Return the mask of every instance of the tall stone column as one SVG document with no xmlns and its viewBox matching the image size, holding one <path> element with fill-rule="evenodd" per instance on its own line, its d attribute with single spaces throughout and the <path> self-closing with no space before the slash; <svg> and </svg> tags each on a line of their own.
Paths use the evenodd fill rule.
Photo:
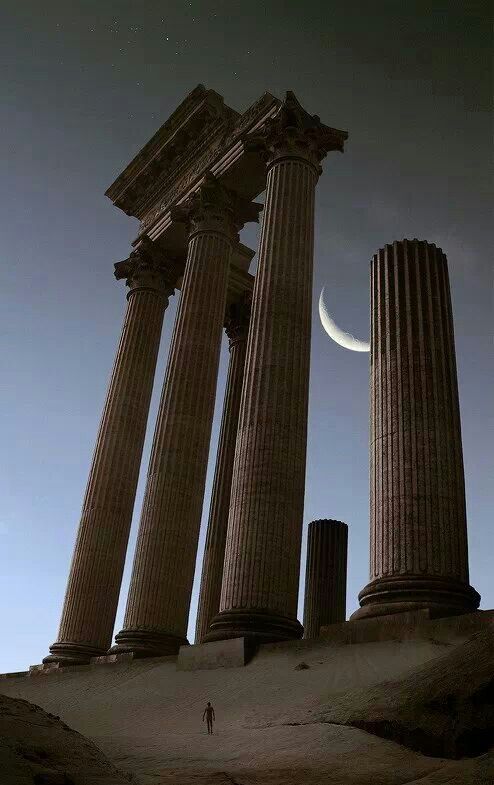
<svg viewBox="0 0 494 785">
<path fill-rule="evenodd" d="M 375 254 L 371 266 L 371 344 L 370 367 L 371 417 L 370 463 L 371 471 L 371 533 L 370 582 L 359 595 L 361 607 L 351 618 L 360 618 L 425 608 L 440 616 L 472 611 L 478 607 L 480 597 L 469 584 L 464 476 L 452 313 L 446 255 L 439 248 L 426 242 L 404 240 L 386 246 Z"/>
<path fill-rule="evenodd" d="M 225 327 L 229 340 L 230 357 L 215 471 L 212 492 L 199 596 L 195 643 L 201 643 L 213 618 L 219 611 L 222 580 L 234 458 L 246 349 L 247 336 L 250 313 L 250 294 L 238 302 L 232 304 L 228 310 Z"/>
<path fill-rule="evenodd" d="M 348 528 L 345 523 L 335 520 L 317 520 L 310 523 L 308 529 L 307 555 L 305 585 L 304 620 L 304 638 L 315 638 L 319 636 L 321 626 L 344 622 L 346 618 L 347 554 Z"/>
<path fill-rule="evenodd" d="M 44 661 L 66 664 L 85 663 L 93 656 L 105 654 L 111 642 L 132 516 L 164 313 L 177 276 L 175 266 L 165 260 L 145 237 L 138 250 L 132 252 L 128 260 L 114 265 L 117 279 L 125 278 L 129 289 L 127 310 L 98 434 L 70 571 L 58 637 Z"/>
<path fill-rule="evenodd" d="M 201 516 L 214 404 L 231 253 L 240 226 L 247 220 L 256 220 L 260 207 L 237 198 L 209 175 L 199 190 L 186 205 L 175 213 L 175 219 L 189 221 L 190 232 L 187 259 L 181 295 L 157 419 L 123 629 L 116 637 L 115 651 L 133 652 L 135 656 L 165 655 L 174 653 L 185 643 Z"/>
<path fill-rule="evenodd" d="M 243 636 L 267 642 L 302 636 L 302 627 L 296 618 L 305 476 L 311 317 L 315 186 L 320 172 L 319 160 L 330 150 L 342 150 L 346 134 L 327 127 L 304 111 L 291 92 L 278 112 L 252 144 L 267 158 L 267 189 L 249 333 L 236 448 L 220 610 L 212 623 L 206 641 Z"/>
</svg>

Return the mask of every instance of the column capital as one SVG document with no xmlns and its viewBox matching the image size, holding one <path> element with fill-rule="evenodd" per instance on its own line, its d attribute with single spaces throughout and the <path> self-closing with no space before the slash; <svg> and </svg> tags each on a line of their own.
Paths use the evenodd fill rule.
<svg viewBox="0 0 494 785">
<path fill-rule="evenodd" d="M 317 115 L 310 115 L 301 105 L 292 91 L 288 91 L 284 101 L 275 116 L 268 120 L 258 133 L 247 136 L 244 141 L 246 151 L 258 152 L 266 162 L 268 167 L 283 159 L 299 159 L 313 165 L 320 174 L 320 162 L 328 152 L 335 150 L 343 152 L 345 141 L 348 137 L 348 132 L 332 128 L 323 124 Z"/>
<path fill-rule="evenodd" d="M 238 233 L 245 223 L 257 220 L 263 205 L 243 198 L 223 185 L 212 173 L 208 172 L 197 190 L 183 203 L 172 208 L 171 215 L 173 220 L 180 222 L 187 223 L 190 235 L 200 231 L 214 231 L 228 236 L 233 242 L 238 241 Z"/>
<path fill-rule="evenodd" d="M 153 290 L 168 297 L 173 294 L 178 276 L 178 266 L 175 260 L 165 256 L 155 245 L 147 235 L 143 235 L 137 248 L 131 252 L 128 258 L 114 265 L 114 275 L 117 280 L 126 279 L 126 284 L 129 288 L 128 297 L 136 291 L 144 289 Z"/>
<path fill-rule="evenodd" d="M 245 292 L 238 300 L 230 304 L 227 308 L 225 319 L 225 330 L 229 339 L 229 350 L 238 342 L 247 339 L 248 330 L 251 312 L 252 296 L 252 292 Z"/>
</svg>

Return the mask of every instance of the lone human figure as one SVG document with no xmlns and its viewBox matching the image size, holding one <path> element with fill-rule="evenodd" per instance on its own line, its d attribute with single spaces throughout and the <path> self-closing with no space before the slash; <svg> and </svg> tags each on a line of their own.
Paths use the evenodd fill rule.
<svg viewBox="0 0 494 785">
<path fill-rule="evenodd" d="M 206 717 L 208 734 L 213 734 L 213 721 L 215 721 L 215 716 L 214 709 L 208 700 L 206 707 L 204 711 L 202 720 L 204 720 Z"/>
</svg>

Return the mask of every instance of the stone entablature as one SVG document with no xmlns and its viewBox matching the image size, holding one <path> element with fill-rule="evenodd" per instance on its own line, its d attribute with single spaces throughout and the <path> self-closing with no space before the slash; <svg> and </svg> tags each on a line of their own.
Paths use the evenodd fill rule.
<svg viewBox="0 0 494 785">
<path fill-rule="evenodd" d="M 212 90 L 208 90 L 202 85 L 198 85 L 185 99 L 141 150 L 107 190 L 106 195 L 121 209 L 129 215 L 142 219 L 149 208 L 149 200 L 172 180 L 176 180 L 183 166 L 191 157 L 196 158 L 199 150 L 210 143 L 211 136 L 226 126 L 232 127 L 239 115 L 236 111 L 225 105 L 222 96 Z"/>
<path fill-rule="evenodd" d="M 259 156 L 245 152 L 243 141 L 245 135 L 254 132 L 279 109 L 280 101 L 267 92 L 242 114 L 225 105 L 220 95 L 199 85 L 189 95 L 168 120 L 119 176 L 105 193 L 123 211 L 141 220 L 141 233 L 146 232 L 153 241 L 168 231 L 173 223 L 170 213 L 171 208 L 183 202 L 197 189 L 207 172 L 211 172 L 239 195 L 251 200 L 265 189 L 265 167 Z M 173 236 L 170 243 L 175 246 Z"/>
</svg>

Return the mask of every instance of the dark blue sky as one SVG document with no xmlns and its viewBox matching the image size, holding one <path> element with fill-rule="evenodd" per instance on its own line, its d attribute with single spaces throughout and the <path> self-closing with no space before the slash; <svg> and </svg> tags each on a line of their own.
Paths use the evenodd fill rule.
<svg viewBox="0 0 494 785">
<path fill-rule="evenodd" d="M 328 305 L 339 325 L 362 338 L 368 334 L 368 265 L 373 252 L 385 243 L 405 237 L 425 239 L 440 245 L 448 255 L 454 308 L 468 503 L 471 581 L 483 596 L 483 607 L 494 607 L 492 502 L 492 276 L 490 218 L 491 100 L 488 2 L 300 2 L 296 0 L 192 2 L 11 2 L 5 0 L 0 11 L 2 268 L 0 320 L 2 355 L 1 409 L 0 614 L 5 644 L 0 651 L 0 671 L 21 669 L 41 660 L 54 640 L 92 451 L 125 306 L 124 285 L 113 280 L 113 263 L 127 256 L 138 225 L 104 198 L 104 190 L 189 91 L 199 82 L 220 92 L 231 106 L 242 111 L 267 89 L 279 96 L 292 88 L 304 106 L 328 124 L 350 131 L 346 154 L 329 156 L 318 184 L 310 412 L 305 522 L 318 517 L 337 517 L 350 524 L 348 610 L 356 608 L 356 595 L 368 580 L 368 357 L 336 347 L 323 333 L 317 314 L 317 296 L 325 284 Z M 156 409 L 176 306 L 173 300 L 167 313 L 130 550 L 132 554 Z M 210 487 L 227 359 L 223 346 L 207 493 Z M 121 624 L 130 564 L 128 559 L 117 629 Z M 255 248 L 256 230 L 248 229 L 242 239 Z"/>
</svg>

